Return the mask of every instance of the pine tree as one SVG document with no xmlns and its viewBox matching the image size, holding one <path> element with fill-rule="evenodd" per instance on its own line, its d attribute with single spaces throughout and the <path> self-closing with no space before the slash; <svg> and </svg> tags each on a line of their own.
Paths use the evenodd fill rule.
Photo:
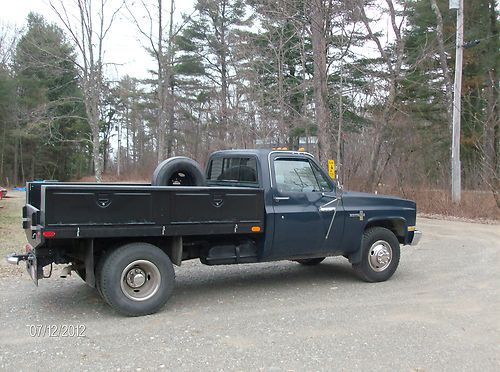
<svg viewBox="0 0 500 372">
<path fill-rule="evenodd" d="M 17 44 L 14 61 L 17 84 L 19 116 L 19 166 L 22 171 L 23 180 L 40 178 L 65 180 L 86 173 L 89 153 L 88 130 L 81 98 L 81 92 L 78 86 L 78 75 L 74 66 L 74 53 L 72 48 L 65 40 L 64 34 L 58 27 L 46 23 L 41 16 L 31 13 L 28 17 L 28 29 Z"/>
</svg>

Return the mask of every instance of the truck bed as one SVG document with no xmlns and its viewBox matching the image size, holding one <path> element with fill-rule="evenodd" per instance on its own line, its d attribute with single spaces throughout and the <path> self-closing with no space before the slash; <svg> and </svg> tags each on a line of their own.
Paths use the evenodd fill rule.
<svg viewBox="0 0 500 372">
<path fill-rule="evenodd" d="M 97 238 L 102 237 L 204 235 L 229 234 L 240 234 L 262 232 L 264 228 L 264 209 L 263 190 L 258 188 L 166 186 L 158 187 L 145 184 L 28 183 L 27 204 L 23 212 L 25 228 L 32 234 L 33 230 L 49 230 L 55 233 L 58 238 Z"/>
</svg>

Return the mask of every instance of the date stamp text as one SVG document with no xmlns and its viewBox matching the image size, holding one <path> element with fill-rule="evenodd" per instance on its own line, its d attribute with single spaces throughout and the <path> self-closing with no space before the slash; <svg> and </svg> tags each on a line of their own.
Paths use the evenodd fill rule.
<svg viewBox="0 0 500 372">
<path fill-rule="evenodd" d="M 29 324 L 27 326 L 30 337 L 79 337 L 85 337 L 86 329 L 86 325 L 82 324 Z"/>
</svg>

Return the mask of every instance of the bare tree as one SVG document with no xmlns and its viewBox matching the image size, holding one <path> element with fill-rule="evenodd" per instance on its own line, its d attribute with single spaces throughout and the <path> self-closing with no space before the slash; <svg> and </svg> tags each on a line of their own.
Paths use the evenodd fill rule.
<svg viewBox="0 0 500 372">
<path fill-rule="evenodd" d="M 168 9 L 168 13 L 164 14 L 166 9 L 163 0 L 158 0 L 155 9 L 144 1 L 141 0 L 142 8 L 145 12 L 147 21 L 138 19 L 136 9 L 132 9 L 126 5 L 130 17 L 146 43 L 145 47 L 152 55 L 155 60 L 156 66 L 156 75 L 157 122 L 158 142 L 157 146 L 158 162 L 161 162 L 164 158 L 166 149 L 166 156 L 171 157 L 173 150 L 173 143 L 175 124 L 174 110 L 175 106 L 175 100 L 173 78 L 173 71 L 175 55 L 174 44 L 174 39 L 189 21 L 191 16 L 185 17 L 183 21 L 180 25 L 174 25 L 175 0 L 171 0 Z M 165 23 L 165 17 L 169 18 Z"/>
<path fill-rule="evenodd" d="M 377 183 L 384 171 L 393 150 L 389 149 L 385 160 L 381 155 L 382 145 L 387 142 L 392 147 L 392 144 L 388 139 L 394 116 L 397 112 L 396 101 L 398 90 L 398 84 L 404 78 L 401 76 L 404 53 L 404 39 L 402 36 L 402 28 L 405 22 L 405 15 L 404 8 L 399 17 L 392 0 L 386 0 L 388 8 L 387 10 L 394 36 L 394 47 L 391 55 L 383 45 L 380 37 L 372 28 L 372 21 L 368 18 L 365 8 L 367 5 L 361 0 L 355 0 L 355 5 L 358 11 L 358 15 L 368 34 L 369 39 L 374 42 L 387 71 L 386 80 L 388 87 L 387 97 L 385 99 L 384 106 L 380 120 L 380 127 L 375 131 L 374 146 L 374 150 L 371 155 L 370 160 L 370 166 L 366 184 L 367 188 L 371 188 Z"/>
<path fill-rule="evenodd" d="M 96 2 L 91 0 L 73 0 L 72 6 L 78 11 L 78 15 L 71 14 L 67 7 L 68 1 L 58 0 L 49 0 L 51 7 L 68 32 L 79 53 L 81 61 L 76 63 L 80 73 L 83 95 L 87 118 L 91 130 L 93 149 L 93 157 L 96 182 L 102 182 L 102 158 L 100 152 L 100 131 L 99 124 L 102 94 L 104 87 L 103 69 L 104 65 L 104 42 L 118 13 L 123 5 L 123 1 L 110 11 L 106 12 L 109 7 L 108 0 L 97 0 L 97 9 L 92 8 Z"/>
<path fill-rule="evenodd" d="M 487 115 L 484 125 L 484 138 L 482 147 L 483 161 L 483 178 L 494 194 L 497 206 L 500 208 L 500 123 L 499 118 L 500 114 L 499 91 L 499 81 L 497 69 L 494 65 L 488 70 L 488 77 L 485 90 L 486 100 L 486 111 Z M 498 50 L 500 43 L 499 39 L 497 2 L 494 0 L 488 0 L 489 23 L 488 28 L 488 41 L 491 46 L 490 50 L 494 51 Z M 496 65 L 498 68 L 498 57 Z"/>
</svg>

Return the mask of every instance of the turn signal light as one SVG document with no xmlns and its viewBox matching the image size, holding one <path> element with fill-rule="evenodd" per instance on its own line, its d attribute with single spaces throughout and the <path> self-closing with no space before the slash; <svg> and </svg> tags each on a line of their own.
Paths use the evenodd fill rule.
<svg viewBox="0 0 500 372">
<path fill-rule="evenodd" d="M 252 226 L 251 229 L 252 232 L 260 232 L 261 230 L 262 229 L 258 226 Z"/>
</svg>

